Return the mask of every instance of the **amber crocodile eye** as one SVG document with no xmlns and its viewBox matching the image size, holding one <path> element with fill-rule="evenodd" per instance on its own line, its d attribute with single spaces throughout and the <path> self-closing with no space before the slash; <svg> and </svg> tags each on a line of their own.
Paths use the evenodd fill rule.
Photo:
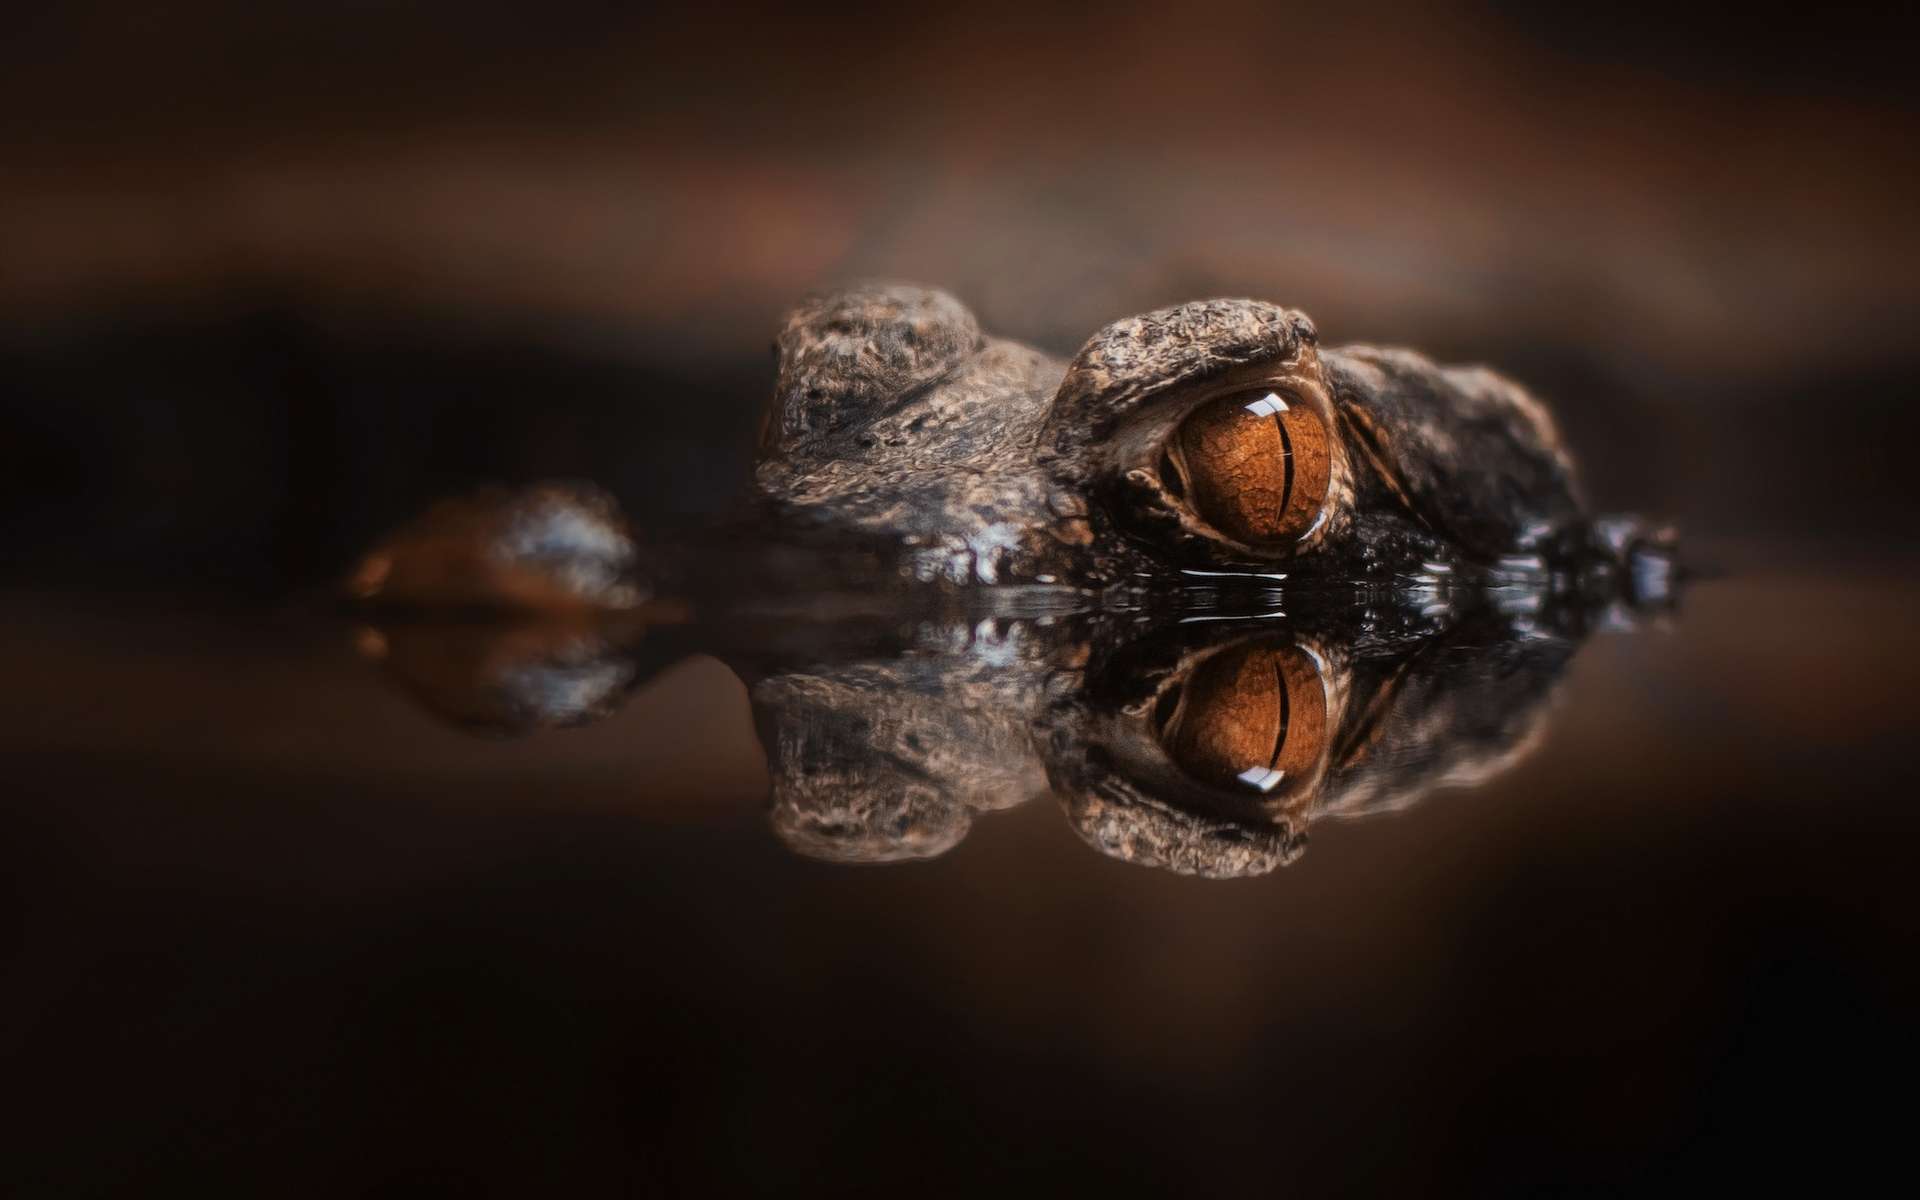
<svg viewBox="0 0 1920 1200">
<path fill-rule="evenodd" d="M 1314 529 L 1326 502 L 1331 473 L 1330 434 L 1316 411 L 1276 390 L 1264 389 L 1230 395 L 1207 403 L 1185 418 L 1168 445 L 1167 456 L 1196 515 L 1222 532 L 1242 542 L 1254 545 L 1295 542 Z"/>
<path fill-rule="evenodd" d="M 1321 756 L 1327 741 L 1326 694 L 1313 658 L 1295 645 L 1265 646 L 1256 644 L 1228 649 L 1202 662 L 1170 701 L 1171 711 L 1162 711 L 1161 743 L 1173 761 L 1194 778 L 1217 786 L 1269 793 L 1284 782 L 1308 773 Z"/>
</svg>

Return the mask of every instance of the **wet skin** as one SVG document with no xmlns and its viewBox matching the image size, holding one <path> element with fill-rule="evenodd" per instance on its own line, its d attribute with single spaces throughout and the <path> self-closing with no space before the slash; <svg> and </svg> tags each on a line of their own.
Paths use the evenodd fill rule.
<svg viewBox="0 0 1920 1200">
<path fill-rule="evenodd" d="M 510 608 L 623 607 L 664 594 L 729 598 L 790 573 L 799 587 L 816 591 L 827 577 L 862 591 L 1041 586 L 1087 595 L 1172 591 L 1224 575 L 1376 589 L 1418 602 L 1421 589 L 1517 586 L 1600 598 L 1654 599 L 1669 585 L 1672 540 L 1632 519 L 1589 520 L 1580 504 L 1573 466 L 1546 411 L 1517 385 L 1483 368 L 1441 367 L 1411 351 L 1356 347 L 1323 350 L 1305 315 L 1250 299 L 1202 301 L 1117 322 L 1096 333 L 1069 363 L 980 331 L 972 315 L 951 295 L 918 287 L 876 286 L 818 296 L 792 313 L 776 341 L 777 386 L 763 423 L 751 502 L 737 518 L 683 541 L 640 547 L 614 502 L 586 485 L 491 492 L 439 506 L 374 549 L 351 578 L 357 599 L 436 606 L 464 601 Z"/>
<path fill-rule="evenodd" d="M 1519 386 L 1482 367 L 1442 367 L 1413 352 L 1361 346 L 1324 348 L 1306 315 L 1260 301 L 1212 299 L 1114 322 L 1065 362 L 981 331 L 972 314 L 947 293 L 908 286 L 873 286 L 818 296 L 792 313 L 776 341 L 777 385 L 761 439 L 755 487 L 764 512 L 781 524 L 893 547 L 908 578 L 956 585 L 1034 583 L 1100 588 L 1179 579 L 1182 572 L 1284 572 L 1299 578 L 1392 582 L 1444 573 L 1496 575 L 1542 558 L 1585 572 L 1630 571 L 1634 549 L 1657 543 L 1631 522 L 1600 530 L 1586 519 L 1573 467 L 1548 412 Z"/>
</svg>

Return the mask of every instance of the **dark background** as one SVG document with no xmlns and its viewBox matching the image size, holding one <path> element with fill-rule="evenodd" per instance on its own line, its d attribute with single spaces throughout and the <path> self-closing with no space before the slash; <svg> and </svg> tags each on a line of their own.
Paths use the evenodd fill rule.
<svg viewBox="0 0 1920 1200">
<path fill-rule="evenodd" d="M 159 12 L 111 2 L 28 6 L 0 40 L 0 323 L 0 496 L 13 578 L 266 592 L 326 582 L 365 540 L 434 496 L 475 481 L 583 474 L 617 490 L 644 524 L 722 507 L 743 477 L 779 313 L 805 290 L 849 277 L 892 276 L 949 287 L 992 328 L 1066 354 L 1109 319 L 1209 294 L 1251 294 L 1304 308 L 1330 343 L 1373 339 L 1501 366 L 1548 396 L 1580 452 L 1596 505 L 1679 519 L 1696 540 L 1747 543 L 1735 560 L 1862 555 L 1907 542 L 1920 186 L 1900 6 L 1733 18 L 1663 6 L 1534 11 L 1539 6 L 1108 5 L 1095 15 L 1028 5 L 661 11 L 561 0 L 543 5 L 186 3 Z"/>
<path fill-rule="evenodd" d="M 1603 1194 L 1869 1178 L 1902 1143 L 1914 1052 L 1913 600 L 1917 201 L 1912 39 L 1898 7 L 1726 14 L 1670 7 L 1111 5 L 1078 14 L 1030 4 L 666 12 L 613 4 L 357 3 L 68 3 L 9 12 L 0 37 L 0 662 L 4 662 L 0 1048 L 15 1109 L 0 1149 L 23 1194 L 270 1194 L 959 1192 L 1008 1183 L 1209 1194 L 1240 1189 Z M 1513 774 L 1382 822 L 1320 830 L 1303 862 L 1253 884 L 1201 885 L 1104 861 L 1076 843 L 1048 800 L 986 819 L 951 856 L 916 868 L 842 871 L 788 856 L 763 827 L 765 780 L 739 684 L 711 659 L 678 667 L 602 726 L 514 743 L 480 743 L 429 722 L 350 656 L 348 631 L 300 616 L 370 538 L 438 495 L 480 482 L 584 475 L 615 490 L 642 526 L 717 511 L 742 485 L 780 311 L 809 287 L 875 274 L 947 286 L 996 330 L 1066 353 L 1106 320 L 1208 294 L 1251 294 L 1304 308 L 1330 343 L 1372 339 L 1500 366 L 1553 402 L 1600 506 L 1676 519 L 1694 556 L 1728 573 L 1690 596 L 1672 634 L 1602 638 L 1582 653 L 1546 747 Z"/>
</svg>

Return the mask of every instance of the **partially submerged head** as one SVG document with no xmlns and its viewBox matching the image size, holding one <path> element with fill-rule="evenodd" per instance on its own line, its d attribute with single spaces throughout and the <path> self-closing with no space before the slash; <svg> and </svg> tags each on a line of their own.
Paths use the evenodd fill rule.
<svg viewBox="0 0 1920 1200">
<path fill-rule="evenodd" d="M 762 498 L 789 516 L 856 536 L 895 540 L 911 562 L 941 562 L 926 577 L 965 583 L 1041 582 L 1108 583 L 1140 574 L 1314 566 L 1348 572 L 1446 558 L 1485 562 L 1581 515 L 1571 467 L 1548 416 L 1522 389 L 1486 371 L 1442 368 L 1412 353 L 1363 349 L 1325 351 L 1305 314 L 1256 300 L 1208 300 L 1115 321 L 1066 362 L 982 333 L 974 316 L 950 296 L 931 289 L 874 285 L 814 298 L 793 313 L 777 341 L 778 383 L 763 429 L 757 483 Z"/>
</svg>

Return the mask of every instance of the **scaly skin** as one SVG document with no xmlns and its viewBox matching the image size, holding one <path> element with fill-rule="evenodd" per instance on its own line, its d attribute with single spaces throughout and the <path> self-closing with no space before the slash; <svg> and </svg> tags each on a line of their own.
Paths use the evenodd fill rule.
<svg viewBox="0 0 1920 1200">
<path fill-rule="evenodd" d="M 1618 569 L 1622 560 L 1588 529 L 1571 460 L 1548 413 L 1519 386 L 1483 368 L 1444 368 L 1412 352 L 1360 346 L 1321 351 L 1313 324 L 1301 313 L 1253 300 L 1206 300 L 1119 321 L 1096 333 L 1070 363 L 983 333 L 956 299 L 933 289 L 875 285 L 814 298 L 791 314 L 777 341 L 778 381 L 761 442 L 756 488 L 764 513 L 781 526 L 891 547 L 901 576 L 920 582 L 956 585 L 1035 583 L 1101 589 L 1181 582 L 1180 571 L 1287 572 L 1297 578 L 1390 584 L 1441 574 L 1497 579 L 1518 560 L 1551 555 L 1560 570 Z M 1221 395 L 1270 387 L 1316 414 L 1330 434 L 1331 474 L 1320 518 L 1306 535 L 1282 545 L 1250 544 L 1211 525 L 1157 465 L 1185 418 Z M 1636 534 L 1629 547 L 1655 544 Z"/>
</svg>

